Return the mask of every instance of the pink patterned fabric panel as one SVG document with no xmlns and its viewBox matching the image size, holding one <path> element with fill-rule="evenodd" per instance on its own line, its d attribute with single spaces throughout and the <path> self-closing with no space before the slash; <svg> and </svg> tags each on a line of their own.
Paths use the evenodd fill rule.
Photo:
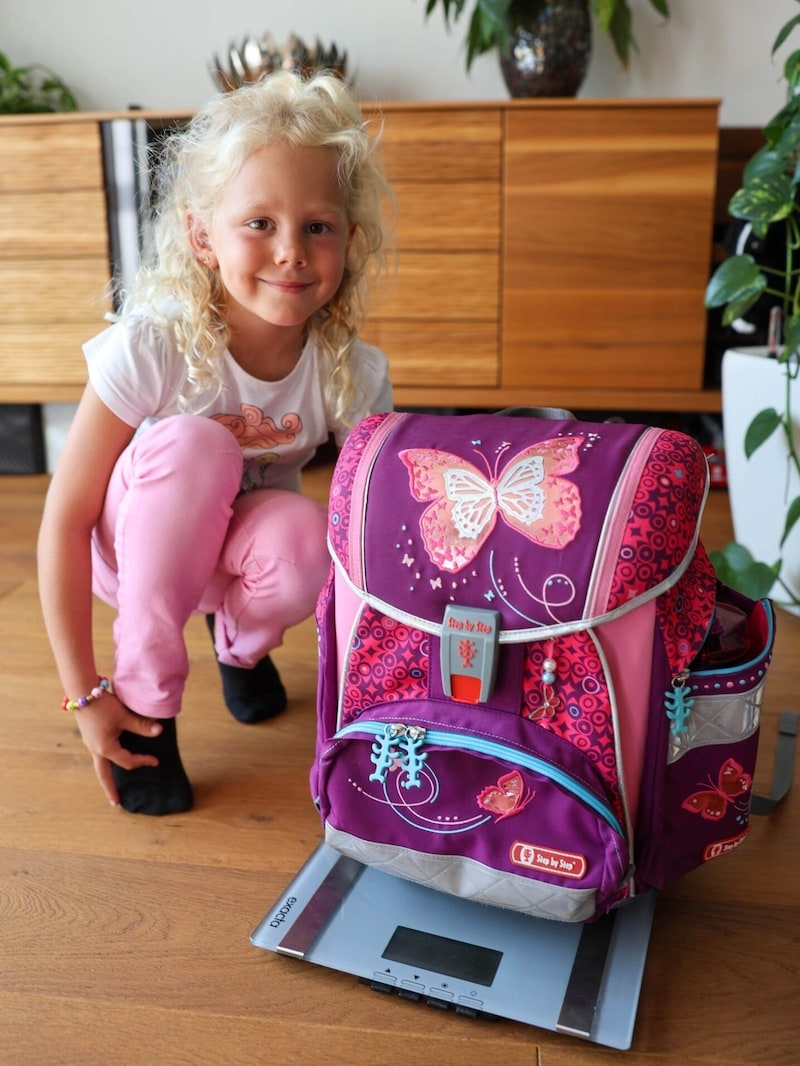
<svg viewBox="0 0 800 1066">
<path fill-rule="evenodd" d="M 341 722 L 342 726 L 358 718 L 363 711 L 379 703 L 387 703 L 402 699 L 426 698 L 428 691 L 429 663 L 429 637 L 420 631 L 386 616 L 370 607 L 366 607 L 358 623 L 348 659 Z"/>
<path fill-rule="evenodd" d="M 602 665 L 594 644 L 586 632 L 577 632 L 551 641 L 529 644 L 523 672 L 523 717 L 536 722 L 538 726 L 558 735 L 583 752 L 593 762 L 610 789 L 616 814 L 622 818 L 622 805 L 620 800 L 613 725 L 609 693 Z M 546 659 L 551 659 L 556 663 L 555 678 L 551 684 L 543 680 Z"/>
<path fill-rule="evenodd" d="M 701 449 L 691 439 L 680 433 L 665 430 L 657 440 L 643 473 L 629 516 L 619 516 L 620 520 L 627 519 L 626 532 L 621 544 L 614 581 L 609 596 L 608 609 L 612 610 L 654 587 L 669 576 L 685 557 L 693 538 L 707 477 L 706 461 Z"/>
<path fill-rule="evenodd" d="M 716 574 L 702 544 L 698 543 L 694 558 L 686 572 L 678 583 L 659 597 L 657 601 L 657 622 L 664 639 L 666 656 L 673 674 L 678 674 L 693 661 L 703 644 L 711 624 L 716 597 Z"/>
<path fill-rule="evenodd" d="M 329 537 L 336 556 L 344 562 L 348 557 L 348 540 L 350 511 L 352 499 L 351 487 L 365 447 L 376 429 L 386 419 L 386 414 L 377 414 L 364 419 L 351 432 L 336 464 L 331 484 L 329 503 Z"/>
</svg>

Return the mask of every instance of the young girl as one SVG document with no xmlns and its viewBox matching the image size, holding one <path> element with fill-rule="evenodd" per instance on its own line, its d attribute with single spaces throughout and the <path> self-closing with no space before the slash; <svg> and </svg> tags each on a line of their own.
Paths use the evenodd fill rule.
<svg viewBox="0 0 800 1066">
<path fill-rule="evenodd" d="M 257 84 L 218 97 L 169 141 L 159 189 L 151 260 L 140 272 L 118 322 L 85 345 L 89 379 L 47 495 L 39 541 L 39 577 L 44 617 L 63 687 L 107 799 L 129 811 L 160 815 L 189 809 L 193 794 L 179 755 L 175 727 L 189 666 L 182 631 L 192 613 L 205 613 L 213 634 L 226 703 L 235 717 L 249 723 L 280 713 L 287 697 L 268 652 L 281 644 L 283 631 L 310 615 L 328 568 L 324 509 L 299 493 L 300 470 L 332 432 L 339 444 L 359 418 L 392 407 L 386 358 L 357 339 L 369 275 L 384 266 L 384 197 L 389 193 L 359 109 L 339 78 L 322 73 L 308 80 L 282 71 Z M 92 592 L 116 608 L 114 680 L 101 676 L 92 645 Z"/>
</svg>

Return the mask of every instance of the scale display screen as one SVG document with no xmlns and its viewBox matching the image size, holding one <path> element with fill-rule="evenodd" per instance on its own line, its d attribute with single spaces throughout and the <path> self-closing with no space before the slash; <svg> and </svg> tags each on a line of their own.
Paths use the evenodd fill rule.
<svg viewBox="0 0 800 1066">
<path fill-rule="evenodd" d="M 492 985 L 503 955 L 500 951 L 398 925 L 382 955 L 384 959 L 419 968 L 487 987 Z"/>
</svg>

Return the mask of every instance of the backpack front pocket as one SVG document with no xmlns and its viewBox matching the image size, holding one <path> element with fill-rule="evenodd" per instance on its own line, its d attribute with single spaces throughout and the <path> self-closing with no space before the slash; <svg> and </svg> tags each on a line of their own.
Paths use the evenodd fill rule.
<svg viewBox="0 0 800 1066">
<path fill-rule="evenodd" d="M 583 921 L 618 898 L 626 878 L 629 860 L 625 834 L 611 806 L 606 788 L 594 766 L 580 751 L 531 723 L 504 712 L 487 710 L 454 711 L 449 703 L 432 701 L 402 701 L 373 710 L 340 730 L 322 754 L 320 780 L 326 841 L 336 849 L 387 871 L 465 898 L 567 921 Z"/>
</svg>

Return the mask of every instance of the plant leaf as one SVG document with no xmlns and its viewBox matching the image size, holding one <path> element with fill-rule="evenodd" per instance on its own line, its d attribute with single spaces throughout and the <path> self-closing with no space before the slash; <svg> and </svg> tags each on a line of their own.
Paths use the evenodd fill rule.
<svg viewBox="0 0 800 1066">
<path fill-rule="evenodd" d="M 650 0 L 651 5 L 655 8 L 655 10 L 665 18 L 670 18 L 670 13 L 667 0 Z"/>
<path fill-rule="evenodd" d="M 706 288 L 705 299 L 706 308 L 720 307 L 735 301 L 739 304 L 746 304 L 748 308 L 762 295 L 767 285 L 766 280 L 754 258 L 747 253 L 726 258 L 715 271 Z"/>
<path fill-rule="evenodd" d="M 476 6 L 471 17 L 466 38 L 467 46 L 466 66 L 468 71 L 476 57 L 496 46 L 503 47 L 508 36 L 508 24 L 507 15 L 512 0 L 477 0 Z"/>
<path fill-rule="evenodd" d="M 784 319 L 783 326 L 783 343 L 785 346 L 780 359 L 781 362 L 786 362 L 792 353 L 796 352 L 800 346 L 800 316 L 795 315 L 791 315 Z"/>
<path fill-rule="evenodd" d="M 744 444 L 745 455 L 749 459 L 753 454 L 773 433 L 782 423 L 780 414 L 772 407 L 761 411 L 752 420 L 746 432 Z"/>
<path fill-rule="evenodd" d="M 608 28 L 615 50 L 623 69 L 628 69 L 630 51 L 631 47 L 638 51 L 638 47 L 632 31 L 632 15 L 628 0 L 617 0 L 613 10 Z"/>
<path fill-rule="evenodd" d="M 592 12 L 597 22 L 600 29 L 604 32 L 608 33 L 617 4 L 617 0 L 591 0 L 590 4 Z"/>
<path fill-rule="evenodd" d="M 756 152 L 745 165 L 742 182 L 743 186 L 747 185 L 757 177 L 766 176 L 764 177 L 779 176 L 784 172 L 784 165 L 775 149 L 770 145 L 766 144 Z"/>
<path fill-rule="evenodd" d="M 784 530 L 779 545 L 782 549 L 796 522 L 800 519 L 800 496 L 797 496 L 791 503 L 788 509 L 786 519 Z"/>
<path fill-rule="evenodd" d="M 753 564 L 754 560 L 750 551 L 743 545 L 737 542 L 730 542 L 726 546 L 722 554 L 725 561 L 734 571 L 741 571 Z"/>
<path fill-rule="evenodd" d="M 757 235 L 763 236 L 771 223 L 790 217 L 794 209 L 794 191 L 791 180 L 785 173 L 767 173 L 763 171 L 758 173 L 732 196 L 729 206 L 729 211 L 734 217 L 752 222 Z M 764 164 L 768 158 L 768 154 L 764 159 Z"/>
<path fill-rule="evenodd" d="M 796 15 L 783 26 L 779 32 L 772 47 L 771 54 L 773 57 L 775 53 L 785 41 L 797 25 L 800 25 L 800 15 Z"/>
<path fill-rule="evenodd" d="M 774 585 L 782 565 L 780 560 L 771 566 L 754 560 L 748 549 L 743 545 L 733 542 L 727 545 L 723 552 L 715 551 L 710 552 L 709 556 L 720 581 L 738 590 L 753 599 L 760 599 L 768 596 Z"/>
<path fill-rule="evenodd" d="M 741 592 L 753 599 L 757 600 L 769 596 L 781 569 L 782 562 L 780 558 L 773 566 L 758 562 L 754 563 L 744 571 L 737 576 L 737 586 Z"/>
</svg>

